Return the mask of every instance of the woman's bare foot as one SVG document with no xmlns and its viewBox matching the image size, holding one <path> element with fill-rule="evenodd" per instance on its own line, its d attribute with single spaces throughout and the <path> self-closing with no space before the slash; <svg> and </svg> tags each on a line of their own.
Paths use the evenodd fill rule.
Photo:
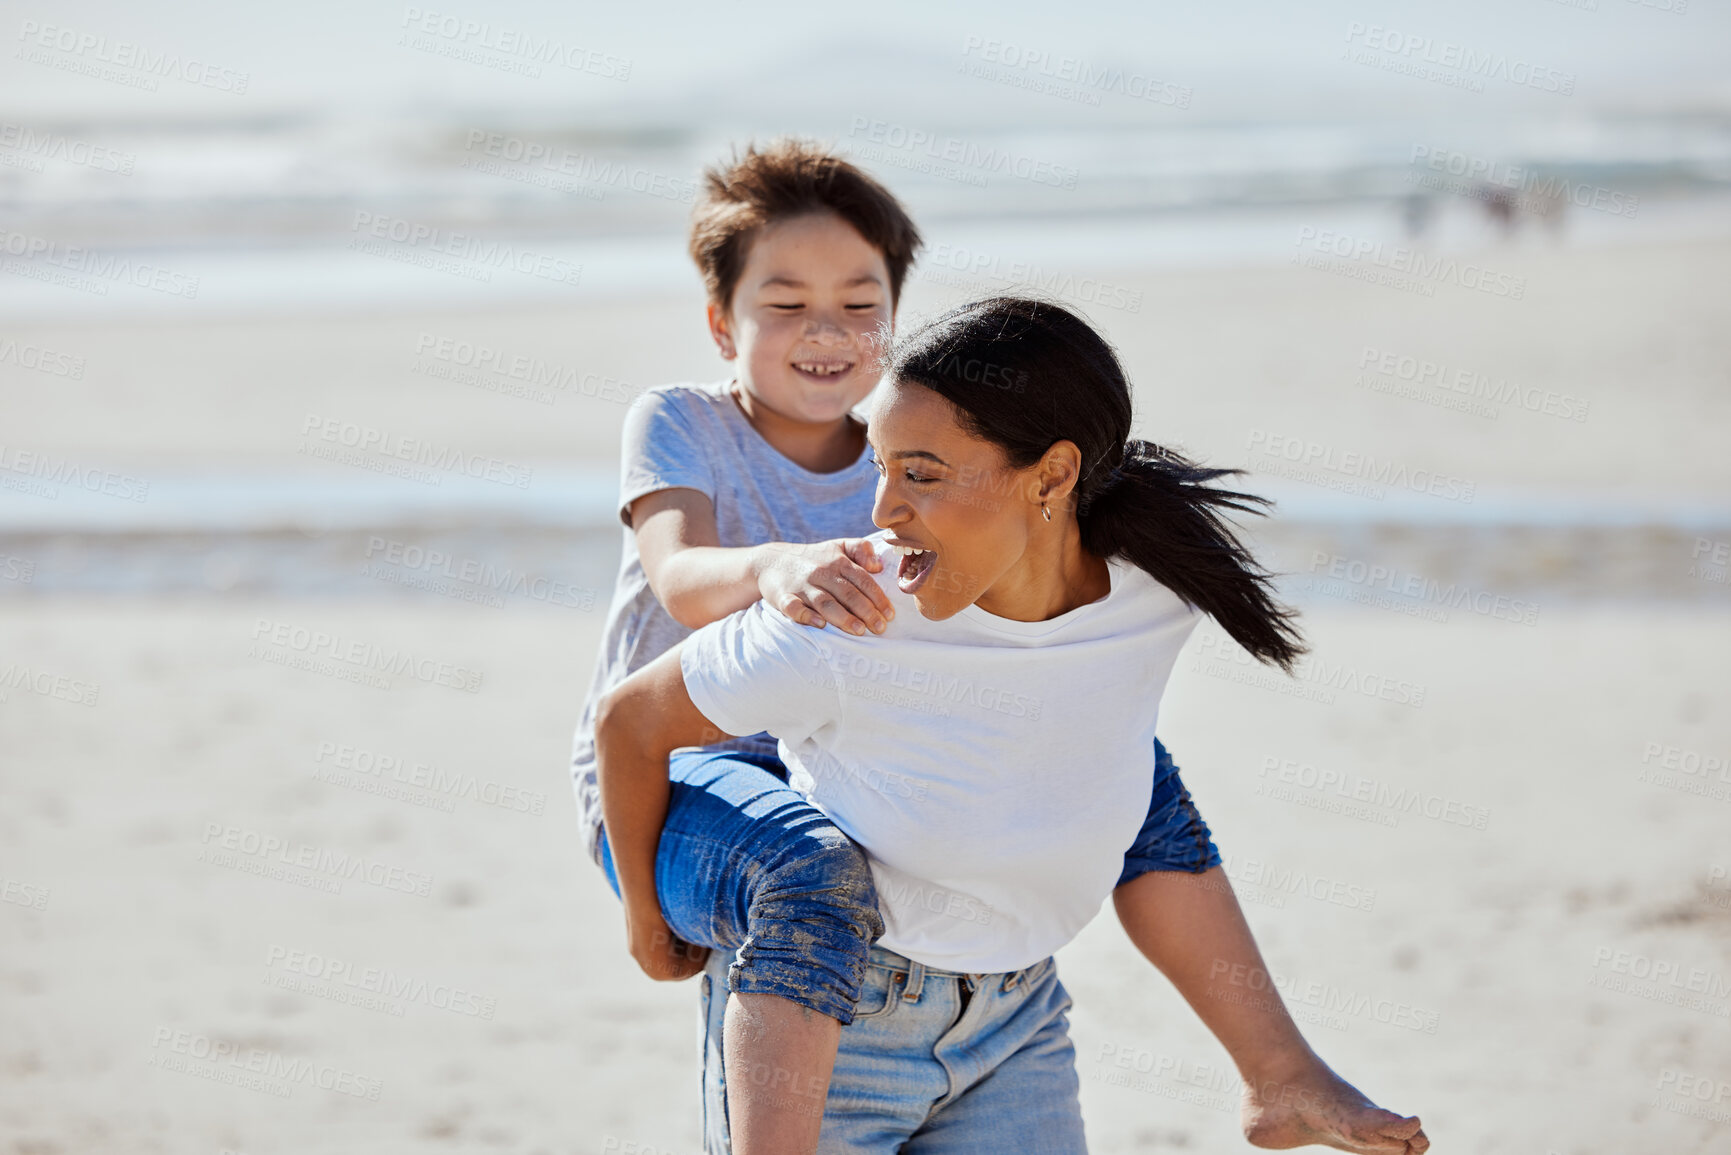
<svg viewBox="0 0 1731 1155">
<path fill-rule="evenodd" d="M 1431 1146 L 1418 1117 L 1404 1117 L 1379 1107 L 1318 1060 L 1315 1066 L 1295 1078 L 1268 1080 L 1245 1087 L 1241 1111 L 1244 1136 L 1254 1146 L 1271 1149 L 1286 1149 L 1310 1145 L 1321 1145 L 1368 1155 L 1419 1155 Z"/>
</svg>

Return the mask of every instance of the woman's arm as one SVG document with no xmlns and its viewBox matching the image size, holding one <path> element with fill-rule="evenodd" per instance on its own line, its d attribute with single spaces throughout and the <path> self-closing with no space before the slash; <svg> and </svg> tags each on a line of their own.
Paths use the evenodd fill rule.
<svg viewBox="0 0 1731 1155">
<path fill-rule="evenodd" d="M 1255 1146 L 1281 1148 L 1319 1144 L 1349 1151 L 1416 1155 L 1430 1146 L 1418 1119 L 1384 1111 L 1333 1072 L 1305 1041 L 1275 989 L 1231 884 L 1220 867 L 1197 874 L 1167 870 L 1147 871 L 1117 887 L 1113 903 L 1132 942 L 1168 978 L 1230 1054 L 1245 1083 L 1242 1121 L 1246 1138 Z"/>
<path fill-rule="evenodd" d="M 696 709 L 686 689 L 680 666 L 681 646 L 675 646 L 625 679 L 598 702 L 595 730 L 597 773 L 604 824 L 625 909 L 629 951 L 651 978 L 676 980 L 701 971 L 708 950 L 679 941 L 670 931 L 659 907 L 654 866 L 670 798 L 668 758 L 675 748 L 710 744 L 728 737 Z"/>
<path fill-rule="evenodd" d="M 821 628 L 826 621 L 853 634 L 881 631 L 894 608 L 870 574 L 882 571 L 882 563 L 863 539 L 844 539 L 804 545 L 775 541 L 749 547 L 720 547 L 713 502 L 701 492 L 688 488 L 672 488 L 648 493 L 631 504 L 629 512 L 639 555 L 651 589 L 672 618 L 693 630 L 762 599 L 796 622 Z"/>
</svg>

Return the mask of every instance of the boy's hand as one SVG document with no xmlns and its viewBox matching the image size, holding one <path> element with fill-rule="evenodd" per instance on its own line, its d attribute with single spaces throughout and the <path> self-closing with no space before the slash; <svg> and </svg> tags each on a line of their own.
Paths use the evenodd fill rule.
<svg viewBox="0 0 1731 1155">
<path fill-rule="evenodd" d="M 808 544 L 774 543 L 766 547 L 766 559 L 758 574 L 760 594 L 764 602 L 800 624 L 821 628 L 827 623 L 861 637 L 869 630 L 881 634 L 894 614 L 893 606 L 871 574 L 881 572 L 884 566 L 869 543 L 861 537 Z"/>
<path fill-rule="evenodd" d="M 675 936 L 658 911 L 627 912 L 627 939 L 629 952 L 649 977 L 658 981 L 679 981 L 702 971 L 710 950 L 684 941 Z"/>
<path fill-rule="evenodd" d="M 1248 1083 L 1244 1087 L 1241 1115 L 1245 1137 L 1254 1146 L 1278 1150 L 1318 1144 L 1350 1152 L 1396 1155 L 1419 1155 L 1431 1146 L 1418 1117 L 1404 1117 L 1378 1107 L 1319 1060 L 1297 1077 Z"/>
</svg>

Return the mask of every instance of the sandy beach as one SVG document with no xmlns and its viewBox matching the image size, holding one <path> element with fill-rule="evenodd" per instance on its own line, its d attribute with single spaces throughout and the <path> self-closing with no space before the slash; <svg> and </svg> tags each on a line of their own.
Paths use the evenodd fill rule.
<svg viewBox="0 0 1731 1155">
<path fill-rule="evenodd" d="M 1140 431 L 1212 461 L 1251 467 L 1318 525 L 1353 505 L 1340 467 L 1294 476 L 1271 435 L 1472 482 L 1473 503 L 1409 492 L 1355 518 L 1363 526 L 1419 517 L 1503 516 L 1509 553 L 1473 570 L 1538 607 L 1529 623 L 1464 608 L 1389 606 L 1348 583 L 1304 599 L 1315 661 L 1292 682 L 1243 665 L 1209 626 L 1192 641 L 1167 696 L 1161 728 L 1212 828 L 1280 988 L 1323 1057 L 1381 1103 L 1422 1115 L 1439 1152 L 1581 1155 L 1722 1151 L 1731 1143 L 1731 590 L 1713 553 L 1731 526 L 1679 521 L 1649 550 L 1610 520 L 1555 554 L 1519 518 L 1548 504 L 1721 509 L 1730 490 L 1731 243 L 1716 240 L 1561 249 L 1529 236 L 1482 259 L 1526 283 L 1519 301 L 1441 283 L 1427 296 L 1312 267 L 1087 271 L 1135 293 L 1138 307 L 1089 310 L 1121 347 L 1138 389 Z M 35 530 L 0 542 L 0 1149 L 24 1154 L 520 1152 L 529 1155 L 697 1152 L 696 986 L 651 984 L 625 954 L 618 903 L 581 852 L 565 762 L 606 608 L 516 598 L 494 605 L 378 580 L 357 592 L 302 596 L 214 584 L 208 593 L 81 595 L 57 590 L 54 567 L 92 543 Z M 435 440 L 541 471 L 614 468 L 620 421 L 633 388 L 718 375 L 694 281 L 687 294 L 507 310 L 26 323 L 5 334 L 85 359 L 77 380 L 0 362 L 7 442 L 145 478 L 253 472 L 332 480 L 359 472 L 307 453 L 327 417 Z M 1109 908 L 1061 955 L 1093 1151 L 1244 1152 L 1227 1056 L 1125 938 Z M 385 676 L 298 649 L 299 631 L 415 653 L 421 670 Z M 1268 536 L 1280 565 L 1316 580 L 1315 548 L 1372 558 L 1379 538 Z M 518 377 L 460 363 L 465 342 L 561 368 L 549 405 Z M 1403 357 L 1516 384 L 1500 402 L 1403 378 Z M 979 287 L 925 281 L 910 287 L 903 324 Z M 583 538 L 583 572 L 609 574 L 617 540 Z M 1446 567 L 1451 547 L 1420 526 L 1407 553 Z M 421 541 L 415 524 L 377 530 Z"/>
<path fill-rule="evenodd" d="M 1726 239 L 1570 249 L 1531 233 L 1476 259 L 1523 282 L 1521 300 L 1440 282 L 1429 296 L 1305 266 L 1163 272 L 1105 267 L 1072 270 L 1110 286 L 1073 301 L 1116 342 L 1138 392 L 1139 432 L 1217 462 L 1257 467 L 1250 436 L 1258 431 L 1378 454 L 1497 488 L 1722 498 L 1731 488 L 1731 460 L 1722 443 L 1731 407 L 1724 385 L 1731 340 L 1720 321 L 1731 286 Z M 531 465 L 615 462 L 625 401 L 655 384 L 726 375 L 702 326 L 702 293 L 694 274 L 684 294 L 478 311 L 322 315 L 313 310 L 254 319 L 161 315 L 96 324 L 21 323 L 8 334 L 86 359 L 82 380 L 0 364 L 17 438 L 113 469 L 165 472 L 231 467 L 332 473 L 302 453 L 309 416 L 358 423 Z M 1011 284 L 939 267 L 914 275 L 900 313 L 904 327 L 952 303 Z M 1434 385 L 1463 373 L 1487 382 L 1478 392 Z M 518 360 L 562 389 L 496 368 Z M 1440 367 L 1418 379 L 1419 361 Z"/>
<path fill-rule="evenodd" d="M 625 956 L 618 904 L 580 853 L 561 760 L 597 623 L 544 612 L 276 603 L 52 602 L 0 610 L 6 660 L 99 686 L 93 707 L 12 688 L 0 712 L 7 758 L 6 881 L 24 886 L 6 906 L 6 1032 L 0 1122 L 16 1152 L 613 1151 L 696 1151 L 695 986 L 651 984 Z M 1378 623 L 1342 611 L 1309 617 L 1320 652 L 1423 682 L 1422 709 L 1341 693 L 1327 703 L 1233 682 L 1188 659 L 1174 683 L 1164 724 L 1282 987 L 1320 1052 L 1378 1100 L 1421 1113 L 1439 1145 L 1481 1152 L 1708 1150 L 1724 1125 L 1671 1112 L 1698 1106 L 1666 1072 L 1716 1079 L 1731 1065 L 1731 885 L 1731 783 L 1679 773 L 1673 783 L 1717 788 L 1713 799 L 1641 779 L 1647 740 L 1723 755 L 1731 741 L 1718 699 L 1731 659 L 1699 643 L 1731 629 L 1731 613 L 1559 613 L 1539 631 L 1498 624 Z M 1246 1150 L 1235 1130 L 1235 1080 L 1221 1048 L 1126 940 L 1109 910 L 1061 955 L 1092 1143 L 1098 1151 Z M 399 679 L 387 691 L 253 657 L 261 618 L 426 649 L 484 672 L 480 693 Z M 1619 952 L 1706 972 L 1713 989 L 1688 1008 L 1612 987 Z M 1427 796 L 1417 811 L 1373 801 L 1341 814 L 1305 765 Z"/>
</svg>

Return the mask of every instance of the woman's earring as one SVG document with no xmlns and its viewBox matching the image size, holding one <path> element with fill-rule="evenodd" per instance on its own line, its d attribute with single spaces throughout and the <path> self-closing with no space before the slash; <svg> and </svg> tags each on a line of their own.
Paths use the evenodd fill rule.
<svg viewBox="0 0 1731 1155">
<path fill-rule="evenodd" d="M 1042 502 L 1042 514 L 1046 522 L 1051 522 L 1051 513 L 1048 507 Z"/>
</svg>

